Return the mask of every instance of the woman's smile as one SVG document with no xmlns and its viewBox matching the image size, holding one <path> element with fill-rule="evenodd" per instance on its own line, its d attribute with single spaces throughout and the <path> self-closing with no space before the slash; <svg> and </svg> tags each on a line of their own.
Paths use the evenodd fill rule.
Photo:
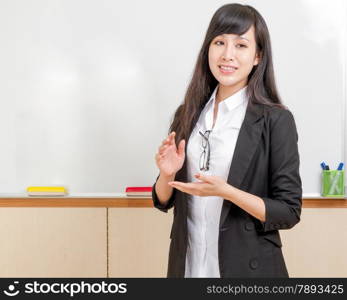
<svg viewBox="0 0 347 300">
<path fill-rule="evenodd" d="M 231 74 L 235 73 L 235 72 L 237 69 L 238 68 L 234 66 L 224 65 L 220 65 L 218 66 L 219 68 L 221 73 L 224 74 L 228 75 Z"/>
</svg>

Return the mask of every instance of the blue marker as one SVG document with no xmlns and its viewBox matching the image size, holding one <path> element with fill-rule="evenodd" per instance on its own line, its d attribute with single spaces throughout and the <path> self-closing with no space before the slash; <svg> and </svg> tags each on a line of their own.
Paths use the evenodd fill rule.
<svg viewBox="0 0 347 300">
<path fill-rule="evenodd" d="M 343 169 L 344 163 L 341 162 L 338 167 L 337 170 L 341 171 Z"/>
<path fill-rule="evenodd" d="M 324 162 L 323 162 L 320 164 L 323 170 L 325 170 L 325 166 L 326 166 Z"/>
</svg>

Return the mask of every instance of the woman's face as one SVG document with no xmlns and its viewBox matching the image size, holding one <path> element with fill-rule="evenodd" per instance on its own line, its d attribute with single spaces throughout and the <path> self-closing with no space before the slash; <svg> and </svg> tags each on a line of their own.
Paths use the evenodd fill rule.
<svg viewBox="0 0 347 300">
<path fill-rule="evenodd" d="M 209 47 L 209 51 L 208 55 L 209 59 L 209 66 L 212 73 L 216 79 L 221 85 L 230 87 L 233 86 L 245 86 L 247 83 L 248 77 L 253 67 L 259 63 L 259 57 L 256 50 L 256 44 L 254 31 L 254 27 L 252 25 L 247 32 L 241 35 L 229 34 L 223 34 L 218 36 L 213 39 Z"/>
</svg>

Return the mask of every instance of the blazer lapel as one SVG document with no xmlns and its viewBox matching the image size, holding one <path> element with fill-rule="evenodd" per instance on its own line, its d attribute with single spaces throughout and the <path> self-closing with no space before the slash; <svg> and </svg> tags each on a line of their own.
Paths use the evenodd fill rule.
<svg viewBox="0 0 347 300">
<path fill-rule="evenodd" d="M 241 127 L 235 148 L 228 176 L 227 182 L 231 185 L 237 188 L 240 188 L 247 171 L 257 148 L 257 146 L 260 140 L 263 127 L 264 118 L 262 118 L 264 110 L 263 106 L 258 104 L 252 104 L 251 107 L 249 101 L 244 120 Z M 222 227 L 229 212 L 232 203 L 228 200 L 224 200 L 220 220 L 220 228 Z"/>
</svg>

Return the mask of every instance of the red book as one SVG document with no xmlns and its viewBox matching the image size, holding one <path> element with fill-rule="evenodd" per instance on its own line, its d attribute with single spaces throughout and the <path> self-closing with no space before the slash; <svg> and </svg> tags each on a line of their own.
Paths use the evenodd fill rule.
<svg viewBox="0 0 347 300">
<path fill-rule="evenodd" d="M 126 192 L 127 196 L 151 196 L 152 194 L 152 187 L 126 187 Z"/>
</svg>

